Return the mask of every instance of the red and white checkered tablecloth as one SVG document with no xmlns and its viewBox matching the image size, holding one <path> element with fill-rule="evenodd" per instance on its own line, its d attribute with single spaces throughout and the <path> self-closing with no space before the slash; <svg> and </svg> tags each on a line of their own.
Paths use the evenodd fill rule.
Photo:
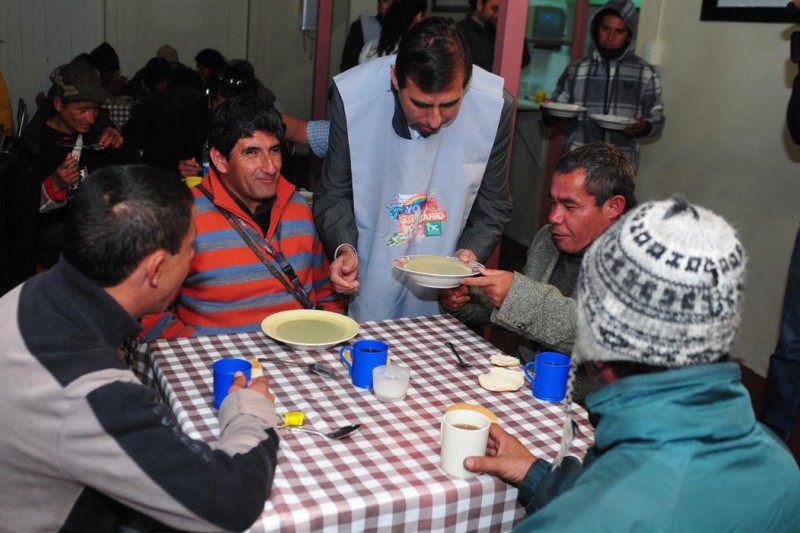
<svg viewBox="0 0 800 533">
<path fill-rule="evenodd" d="M 225 335 L 153 342 L 146 356 L 162 394 L 175 412 L 182 427 L 191 437 L 213 442 L 219 431 L 213 400 L 211 363 L 215 358 L 265 356 L 305 362 L 320 362 L 334 367 L 341 373 L 338 380 L 319 377 L 298 366 L 263 364 L 264 371 L 270 378 L 278 412 L 304 411 L 306 427 L 326 432 L 351 423 L 363 424 L 360 431 L 341 441 L 305 433 L 282 430 L 277 472 L 271 497 L 251 531 L 297 530 L 406 531 L 507 531 L 526 515 L 516 502 L 517 490 L 492 476 L 484 475 L 468 480 L 454 479 L 439 470 L 440 420 L 445 407 L 463 402 L 486 406 L 498 416 L 501 426 L 521 440 L 537 456 L 553 459 L 559 447 L 564 405 L 535 400 L 528 385 L 516 392 L 492 393 L 479 387 L 477 376 L 490 370 L 489 356 L 499 350 L 452 317 L 440 315 L 363 323 L 356 339 L 375 338 L 389 343 L 391 362 L 411 367 L 411 383 L 405 400 L 383 404 L 369 391 L 353 387 L 337 355 L 340 347 L 320 352 L 298 352 L 259 333 Z M 576 408 L 580 433 L 571 452 L 582 458 L 594 438 L 584 410 Z M 444 342 L 453 342 L 473 368 L 459 369 Z"/>
<path fill-rule="evenodd" d="M 111 102 L 102 106 L 109 110 L 110 119 L 116 124 L 118 128 L 122 128 L 129 119 L 131 111 L 135 101 L 132 97 L 117 97 Z"/>
</svg>

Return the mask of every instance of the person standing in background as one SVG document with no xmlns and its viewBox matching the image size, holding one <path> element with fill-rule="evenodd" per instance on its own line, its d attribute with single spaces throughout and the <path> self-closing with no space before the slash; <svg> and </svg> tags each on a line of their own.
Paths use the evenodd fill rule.
<svg viewBox="0 0 800 533">
<path fill-rule="evenodd" d="M 492 71 L 494 58 L 500 0 L 470 0 L 469 3 L 473 11 L 462 20 L 457 23 L 458 28 L 466 38 L 472 53 L 473 63 L 490 72 Z M 523 51 L 521 67 L 523 68 L 530 63 L 530 54 L 526 45 L 523 41 Z"/>
<path fill-rule="evenodd" d="M 392 4 L 392 0 L 377 0 L 377 6 L 378 12 L 375 16 L 362 15 L 351 24 L 348 33 L 343 50 L 339 67 L 341 72 L 343 72 L 359 64 L 359 56 L 365 44 L 380 37 L 383 16 L 388 8 Z"/>
<path fill-rule="evenodd" d="M 797 419 L 797 409 L 800 404 L 800 228 L 797 233 L 791 258 L 784 297 L 779 340 L 770 359 L 762 406 L 761 421 L 787 443 L 791 438 Z M 800 73 L 794 78 L 791 96 L 787 107 L 786 120 L 788 130 L 794 143 L 800 145 Z M 800 21 L 800 0 L 796 0 L 787 4 L 787 8 L 796 20 Z M 799 59 L 792 56 L 793 61 Z"/>
<path fill-rule="evenodd" d="M 565 127 L 562 154 L 578 146 L 597 141 L 609 142 L 615 145 L 629 158 L 634 167 L 638 169 L 640 144 L 638 138 L 659 135 L 663 129 L 665 120 L 660 77 L 654 68 L 635 54 L 635 43 L 638 26 L 638 16 L 633 2 L 629 0 L 610 0 L 592 18 L 590 29 L 594 49 L 590 55 L 568 66 L 558 81 L 552 97 L 553 102 L 577 104 L 586 107 L 587 111 L 572 119 L 561 119 L 548 114 L 545 106 L 541 107 L 544 124 L 551 126 L 562 120 L 568 120 Z M 613 131 L 602 128 L 589 117 L 593 114 L 613 115 L 636 120 L 621 131 Z"/>
<path fill-rule="evenodd" d="M 366 42 L 359 56 L 359 64 L 364 63 L 372 59 L 396 53 L 400 41 L 410 28 L 424 18 L 427 7 L 427 0 L 394 0 L 384 15 L 382 28 L 379 38 Z"/>
</svg>

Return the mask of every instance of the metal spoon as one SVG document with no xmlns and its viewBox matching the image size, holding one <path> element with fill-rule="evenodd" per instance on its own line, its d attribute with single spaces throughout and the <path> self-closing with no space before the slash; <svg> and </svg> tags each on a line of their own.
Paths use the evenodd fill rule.
<svg viewBox="0 0 800 533">
<path fill-rule="evenodd" d="M 83 150 L 84 149 L 98 151 L 104 150 L 104 146 L 99 143 L 94 143 L 90 144 L 86 144 L 82 145 Z M 56 141 L 55 144 L 56 146 L 70 148 L 74 148 L 75 144 L 67 142 L 60 141 Z"/>
<path fill-rule="evenodd" d="M 315 430 L 299 427 L 292 427 L 280 426 L 286 429 L 296 431 L 301 431 L 315 434 L 327 437 L 334 440 L 342 439 L 359 430 L 361 424 L 355 424 L 342 427 L 332 432 L 325 433 Z"/>
<path fill-rule="evenodd" d="M 473 366 L 469 363 L 466 363 L 461 357 L 457 351 L 454 345 L 450 342 L 444 342 L 450 349 L 456 357 L 458 361 L 457 366 L 461 368 L 467 368 Z"/>
<path fill-rule="evenodd" d="M 294 361 L 290 361 L 278 358 L 270 358 L 258 357 L 258 361 L 262 363 L 271 363 L 306 367 L 310 372 L 326 378 L 338 379 L 339 377 L 337 372 L 331 367 L 317 363 L 309 363 Z"/>
</svg>

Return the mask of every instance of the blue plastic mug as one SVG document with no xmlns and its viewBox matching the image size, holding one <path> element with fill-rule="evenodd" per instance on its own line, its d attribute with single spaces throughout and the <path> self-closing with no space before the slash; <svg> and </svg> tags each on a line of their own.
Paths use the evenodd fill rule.
<svg viewBox="0 0 800 533">
<path fill-rule="evenodd" d="M 251 378 L 252 364 L 245 359 L 237 358 L 227 358 L 214 361 L 212 365 L 213 373 L 214 408 L 219 409 L 233 382 L 235 372 L 240 371 L 244 373 L 248 382 Z"/>
<path fill-rule="evenodd" d="M 340 349 L 340 358 L 346 365 L 352 378 L 352 382 L 354 386 L 372 390 L 373 386 L 373 376 L 372 372 L 375 367 L 387 364 L 388 352 L 388 344 L 377 340 L 360 340 L 355 342 L 352 346 L 346 346 Z M 350 360 L 344 356 L 346 352 L 350 354 Z"/>
<path fill-rule="evenodd" d="M 538 399 L 550 402 L 559 402 L 565 399 L 570 362 L 570 357 L 556 352 L 543 352 L 536 355 L 535 360 L 528 363 L 524 366 L 524 372 L 531 382 L 532 394 Z"/>
</svg>

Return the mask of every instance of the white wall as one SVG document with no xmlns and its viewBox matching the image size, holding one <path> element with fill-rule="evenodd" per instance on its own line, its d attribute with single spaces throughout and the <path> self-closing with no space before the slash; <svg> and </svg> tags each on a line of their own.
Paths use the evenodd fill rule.
<svg viewBox="0 0 800 533">
<path fill-rule="evenodd" d="M 173 0 L 166 2 L 131 0 L 106 0 L 105 38 L 115 47 L 120 58 L 122 73 L 130 77 L 150 59 L 155 56 L 158 48 L 164 44 L 169 44 L 177 50 L 181 62 L 190 67 L 195 68 L 194 55 L 205 47 L 219 49 L 227 59 L 246 58 L 248 33 L 248 9 L 251 2 L 247 0 Z"/>
<path fill-rule="evenodd" d="M 23 96 L 31 107 L 36 93 L 49 89 L 48 73 L 83 52 L 88 52 L 106 39 L 119 53 L 122 73 L 130 77 L 151 58 L 162 44 L 170 44 L 177 50 L 181 61 L 194 68 L 194 55 L 203 48 L 217 48 L 227 59 L 244 58 L 252 62 L 260 79 L 275 92 L 288 111 L 301 116 L 310 116 L 315 32 L 301 32 L 299 22 L 304 0 L 102 0 L 3 0 L 0 4 L 0 40 L 0 66 L 9 88 L 12 103 Z M 331 75 L 338 73 L 338 64 L 350 18 L 350 1 L 335 0 L 331 45 Z"/>
<path fill-rule="evenodd" d="M 776 341 L 788 262 L 800 216 L 800 148 L 791 143 L 785 125 L 785 110 L 797 66 L 789 62 L 789 35 L 794 27 L 784 24 L 700 22 L 700 2 L 643 0 L 640 48 L 650 39 L 661 44 L 660 66 L 667 121 L 662 137 L 643 148 L 638 185 L 639 199 L 661 198 L 682 191 L 690 200 L 716 211 L 737 227 L 750 259 L 744 319 L 734 353 L 760 374 L 765 374 L 769 356 Z"/>
<path fill-rule="evenodd" d="M 35 97 L 38 92 L 48 90 L 50 86 L 48 76 L 54 68 L 68 62 L 81 52 L 89 51 L 103 41 L 104 4 L 95 0 L 73 0 L 67 1 L 45 0 L 1 0 L 0 5 L 0 40 L 5 40 L 0 45 L 0 68 L 7 83 L 14 112 L 19 98 L 24 98 L 29 108 L 35 111 Z"/>
</svg>

